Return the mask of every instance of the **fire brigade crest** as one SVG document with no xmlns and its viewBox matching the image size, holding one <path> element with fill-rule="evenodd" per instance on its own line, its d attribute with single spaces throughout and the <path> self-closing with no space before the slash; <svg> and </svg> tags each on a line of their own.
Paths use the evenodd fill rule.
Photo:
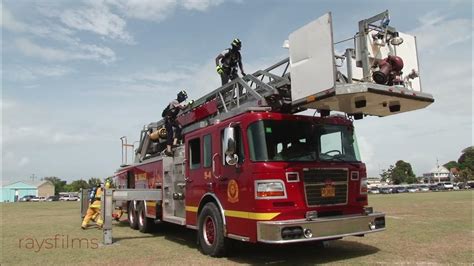
<svg viewBox="0 0 474 266">
<path fill-rule="evenodd" d="M 236 181 L 232 179 L 232 180 L 229 181 L 227 191 L 228 201 L 231 203 L 235 203 L 239 201 L 239 190 L 238 185 Z"/>
</svg>

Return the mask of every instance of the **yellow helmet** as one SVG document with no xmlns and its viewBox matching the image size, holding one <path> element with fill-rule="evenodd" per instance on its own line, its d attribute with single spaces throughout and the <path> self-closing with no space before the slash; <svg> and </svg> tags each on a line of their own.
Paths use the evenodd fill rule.
<svg viewBox="0 0 474 266">
<path fill-rule="evenodd" d="M 111 178 L 107 178 L 105 182 L 105 188 L 107 189 L 111 187 L 112 186 L 112 182 Z"/>
</svg>

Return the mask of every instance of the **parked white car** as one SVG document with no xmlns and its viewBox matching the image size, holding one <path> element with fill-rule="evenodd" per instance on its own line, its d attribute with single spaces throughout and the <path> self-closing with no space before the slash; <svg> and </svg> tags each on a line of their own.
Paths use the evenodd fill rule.
<svg viewBox="0 0 474 266">
<path fill-rule="evenodd" d="M 449 182 L 444 182 L 437 184 L 439 185 L 443 188 L 447 190 L 452 190 L 454 187 L 453 183 Z"/>
<path fill-rule="evenodd" d="M 422 192 L 426 192 L 430 191 L 429 186 L 425 185 L 421 185 L 419 188 L 419 191 Z"/>
<path fill-rule="evenodd" d="M 35 202 L 41 202 L 46 201 L 46 198 L 42 196 L 38 196 L 40 197 L 35 197 L 30 200 L 30 201 Z"/>
<path fill-rule="evenodd" d="M 408 192 L 413 193 L 418 191 L 418 188 L 414 186 L 411 186 L 407 188 Z"/>
<path fill-rule="evenodd" d="M 76 196 L 70 195 L 66 195 L 61 197 L 58 199 L 61 201 L 80 201 L 80 198 Z"/>
</svg>

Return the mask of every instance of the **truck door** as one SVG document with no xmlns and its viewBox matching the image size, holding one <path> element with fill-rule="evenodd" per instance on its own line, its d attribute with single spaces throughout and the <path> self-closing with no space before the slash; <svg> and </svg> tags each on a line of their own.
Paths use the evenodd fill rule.
<svg viewBox="0 0 474 266">
<path fill-rule="evenodd" d="M 202 136 L 192 136 L 186 139 L 186 196 L 185 200 L 186 210 L 186 223 L 192 225 L 197 225 L 197 210 L 200 201 L 204 194 L 209 191 L 210 185 L 212 186 L 212 138 L 211 134 L 206 134 Z"/>
<path fill-rule="evenodd" d="M 221 155 L 219 163 L 221 170 L 220 177 L 217 181 L 217 191 L 224 207 L 227 210 L 242 210 L 243 202 L 243 191 L 248 191 L 248 189 L 241 189 L 248 185 L 242 177 L 243 175 L 243 164 L 245 160 L 243 145 L 242 131 L 240 125 L 234 125 L 235 150 L 235 154 L 237 157 L 237 162 L 233 162 L 229 163 L 229 158 L 226 159 L 226 152 L 224 149 L 224 132 L 225 128 L 222 128 L 219 133 L 220 144 L 218 153 Z"/>
<path fill-rule="evenodd" d="M 220 147 L 219 154 L 221 154 L 221 159 L 220 161 L 222 169 L 221 174 L 223 180 L 232 179 L 238 178 L 241 172 L 241 168 L 245 158 L 244 157 L 243 143 L 241 127 L 237 125 L 233 127 L 235 128 L 236 153 L 234 153 L 238 156 L 237 164 L 231 165 L 226 161 L 226 157 L 223 144 L 224 138 L 224 128 L 220 132 Z"/>
</svg>

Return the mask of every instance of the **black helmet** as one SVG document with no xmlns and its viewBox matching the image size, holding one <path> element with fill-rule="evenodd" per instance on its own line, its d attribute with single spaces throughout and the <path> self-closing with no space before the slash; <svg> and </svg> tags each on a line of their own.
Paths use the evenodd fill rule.
<svg viewBox="0 0 474 266">
<path fill-rule="evenodd" d="M 181 91 L 177 94 L 177 98 L 178 102 L 182 102 L 187 99 L 187 95 L 186 91 L 183 90 Z"/>
<path fill-rule="evenodd" d="M 233 40 L 231 44 L 233 48 L 234 47 L 237 48 L 239 51 L 241 48 L 242 44 L 240 40 L 240 39 L 237 38 Z"/>
</svg>

